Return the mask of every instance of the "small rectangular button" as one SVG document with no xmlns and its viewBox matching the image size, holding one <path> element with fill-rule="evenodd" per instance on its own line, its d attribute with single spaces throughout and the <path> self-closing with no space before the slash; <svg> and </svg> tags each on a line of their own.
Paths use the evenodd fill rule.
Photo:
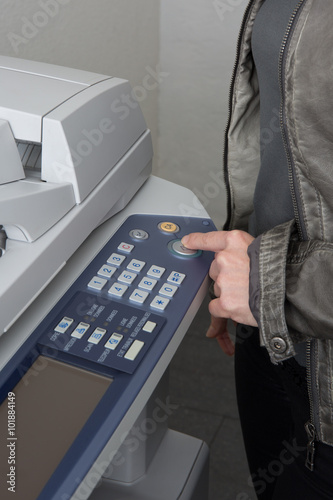
<svg viewBox="0 0 333 500">
<path fill-rule="evenodd" d="M 138 287 L 149 291 L 153 290 L 153 289 L 157 282 L 158 281 L 152 278 L 146 277 L 140 281 Z"/>
<path fill-rule="evenodd" d="M 172 271 L 167 280 L 169 283 L 180 284 L 182 283 L 186 276 L 187 275 L 174 271 Z"/>
<path fill-rule="evenodd" d="M 129 300 L 130 300 L 137 303 L 142 304 L 144 303 L 149 294 L 150 293 L 137 289 L 135 289 L 129 298 Z"/>
<path fill-rule="evenodd" d="M 170 300 L 166 298 L 160 296 L 156 296 L 150 305 L 152 308 L 157 309 L 161 311 L 164 311 L 168 304 L 169 304 Z"/>
<path fill-rule="evenodd" d="M 76 338 L 81 339 L 89 328 L 90 326 L 89 324 L 82 322 L 75 328 L 75 329 L 71 335 L 71 336 Z"/>
<path fill-rule="evenodd" d="M 122 297 L 128 288 L 129 287 L 125 285 L 117 282 L 112 285 L 108 292 L 111 296 L 112 295 L 116 297 Z"/>
<path fill-rule="evenodd" d="M 91 279 L 92 280 L 88 283 L 88 287 L 97 291 L 101 291 L 107 282 L 107 280 L 103 278 L 100 278 L 96 276 Z"/>
<path fill-rule="evenodd" d="M 88 341 L 89 343 L 98 344 L 105 334 L 107 330 L 97 327 L 89 338 Z"/>
<path fill-rule="evenodd" d="M 106 343 L 105 346 L 107 348 L 114 351 L 119 344 L 123 337 L 123 335 L 117 333 L 113 333 Z"/>
<path fill-rule="evenodd" d="M 129 244 L 125 242 L 123 242 L 118 246 L 118 250 L 126 253 L 130 253 L 134 249 L 134 245 Z"/>
<path fill-rule="evenodd" d="M 154 265 L 152 265 L 149 270 L 148 269 L 147 275 L 155 278 L 160 278 L 163 274 L 165 272 L 165 268 Z"/>
<path fill-rule="evenodd" d="M 139 353 L 143 347 L 144 346 L 144 342 L 137 340 L 135 340 L 130 347 L 124 356 L 124 358 L 129 360 L 134 361 Z"/>
<path fill-rule="evenodd" d="M 143 261 L 141 261 L 136 259 L 132 259 L 130 263 L 128 264 L 127 269 L 132 271 L 139 272 L 142 270 L 146 263 Z"/>
<path fill-rule="evenodd" d="M 125 256 L 120 255 L 116 253 L 112 253 L 108 259 L 107 258 L 107 263 L 118 267 L 121 265 L 126 258 Z"/>
<path fill-rule="evenodd" d="M 179 288 L 177 286 L 165 283 L 161 288 L 159 291 L 159 295 L 160 294 L 167 297 L 173 297 L 173 296 Z"/>
<path fill-rule="evenodd" d="M 118 281 L 119 281 L 126 284 L 132 284 L 135 279 L 137 276 L 138 275 L 130 271 L 123 271 L 121 275 L 118 277 Z"/>
<path fill-rule="evenodd" d="M 113 276 L 114 272 L 116 271 L 116 267 L 114 267 L 106 264 L 100 268 L 97 274 L 105 278 L 109 278 Z"/>
<path fill-rule="evenodd" d="M 143 327 L 142 330 L 148 333 L 152 333 L 156 326 L 156 323 L 151 321 L 147 321 Z"/>
<path fill-rule="evenodd" d="M 59 323 L 54 330 L 55 332 L 60 333 L 65 333 L 72 324 L 74 320 L 70 318 L 66 317 L 64 317 Z"/>
</svg>

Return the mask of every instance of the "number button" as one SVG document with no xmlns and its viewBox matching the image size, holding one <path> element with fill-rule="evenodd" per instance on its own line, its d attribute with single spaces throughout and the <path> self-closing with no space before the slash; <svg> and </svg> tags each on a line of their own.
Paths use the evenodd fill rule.
<svg viewBox="0 0 333 500">
<path fill-rule="evenodd" d="M 126 285 L 119 283 L 114 283 L 109 290 L 108 293 L 111 295 L 119 298 L 122 297 L 128 288 Z"/>
<path fill-rule="evenodd" d="M 157 282 L 157 280 L 152 278 L 146 277 L 140 281 L 138 287 L 150 291 L 152 291 Z"/>
<path fill-rule="evenodd" d="M 100 276 L 107 278 L 113 277 L 112 276 L 116 270 L 116 268 L 112 266 L 106 265 L 105 265 L 101 267 L 97 274 Z"/>
<path fill-rule="evenodd" d="M 173 296 L 176 292 L 178 289 L 178 287 L 174 285 L 168 284 L 164 284 L 160 290 L 159 289 L 159 294 L 160 294 L 167 297 L 173 297 Z"/>
<path fill-rule="evenodd" d="M 135 303 L 143 304 L 150 293 L 143 291 L 137 289 L 133 291 L 133 292 L 129 298 L 132 302 L 137 302 Z"/>
<path fill-rule="evenodd" d="M 108 258 L 107 263 L 110 264 L 111 264 L 118 267 L 122 264 L 126 257 L 118 254 L 116 253 L 114 253 Z"/>
<path fill-rule="evenodd" d="M 155 265 L 152 265 L 150 269 L 148 270 L 147 275 L 152 277 L 159 278 L 162 276 L 165 271 L 165 268 L 160 267 Z"/>
<path fill-rule="evenodd" d="M 88 283 L 88 287 L 97 291 L 101 291 L 107 282 L 107 280 L 103 278 L 99 278 L 96 276 Z"/>
<path fill-rule="evenodd" d="M 127 269 L 137 272 L 139 272 L 142 270 L 146 263 L 143 261 L 138 260 L 134 259 L 133 258 L 129 264 L 128 263 Z"/>
<path fill-rule="evenodd" d="M 119 281 L 128 285 L 132 283 L 137 276 L 138 275 L 134 273 L 129 271 L 123 271 L 121 275 L 119 276 L 118 281 Z"/>
</svg>

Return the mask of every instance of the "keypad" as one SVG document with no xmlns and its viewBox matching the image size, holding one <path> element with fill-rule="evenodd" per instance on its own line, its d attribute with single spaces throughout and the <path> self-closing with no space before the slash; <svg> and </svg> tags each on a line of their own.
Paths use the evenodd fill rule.
<svg viewBox="0 0 333 500">
<path fill-rule="evenodd" d="M 67 353 L 76 353 L 90 359 L 97 349 L 105 349 L 96 356 L 96 361 L 106 363 L 110 360 L 110 366 L 118 367 L 119 359 L 134 366 L 123 371 L 132 372 L 138 358 L 149 346 L 163 323 L 154 319 L 154 312 L 164 314 L 173 298 L 186 278 L 187 275 L 176 270 L 167 269 L 158 263 L 149 263 L 145 260 L 135 258 L 135 245 L 122 240 L 115 247 L 116 251 L 111 253 L 104 263 L 97 263 L 92 275 L 87 280 L 86 287 L 87 291 L 97 294 L 97 302 L 85 311 L 84 321 L 77 321 L 69 315 L 64 316 L 58 323 L 54 329 L 54 333 L 48 337 L 54 342 L 58 342 L 57 334 L 70 334 L 62 350 Z M 105 306 L 98 306 L 98 294 L 120 301 L 122 318 L 116 326 L 120 331 L 110 331 L 108 327 L 112 324 L 113 317 L 106 317 L 96 326 L 88 322 L 103 317 Z M 142 318 L 138 321 L 137 314 L 128 306 L 145 307 L 141 314 Z M 141 331 L 145 337 L 139 339 L 135 336 Z M 119 310 L 115 306 L 114 313 L 119 315 Z M 108 355 L 109 351 L 113 353 L 113 358 Z M 81 300 L 80 309 L 85 301 Z M 79 309 L 77 304 L 73 310 Z M 133 318 L 128 320 L 128 315 Z"/>
<path fill-rule="evenodd" d="M 147 262 L 132 257 L 129 261 L 127 256 L 121 255 L 113 252 L 105 265 L 103 265 L 97 273 L 100 276 L 95 276 L 88 282 L 88 287 L 100 292 L 107 286 L 109 286 L 108 293 L 115 297 L 122 298 L 133 283 L 138 287 L 134 290 L 131 290 L 128 298 L 130 302 L 138 304 L 144 304 L 148 299 L 151 308 L 161 312 L 165 311 L 171 299 L 178 290 L 178 286 L 182 284 L 187 275 L 174 270 L 167 276 L 166 282 L 162 282 L 166 269 L 156 264 L 152 264 L 145 274 L 144 270 L 147 266 Z M 130 255 L 135 249 L 135 245 L 125 242 L 121 242 L 116 249 Z M 162 285 L 157 295 L 153 294 L 154 287 L 158 282 Z M 114 277 L 116 270 L 120 273 L 111 286 L 108 278 Z M 137 281 L 140 276 L 140 282 Z"/>
</svg>

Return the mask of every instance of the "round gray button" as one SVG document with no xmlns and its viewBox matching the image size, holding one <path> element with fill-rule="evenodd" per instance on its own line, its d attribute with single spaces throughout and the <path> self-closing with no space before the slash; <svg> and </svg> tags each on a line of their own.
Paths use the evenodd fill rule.
<svg viewBox="0 0 333 500">
<path fill-rule="evenodd" d="M 129 234 L 130 236 L 131 237 L 138 240 L 143 240 L 148 239 L 149 236 L 147 232 L 143 230 L 139 229 L 133 229 L 135 230 L 131 230 Z"/>
<path fill-rule="evenodd" d="M 286 343 L 282 338 L 278 337 L 274 337 L 271 341 L 270 343 L 271 347 L 275 353 L 277 353 L 281 354 L 285 352 L 287 348 L 287 344 Z"/>
<path fill-rule="evenodd" d="M 200 256 L 202 252 L 197 250 L 192 250 L 185 247 L 181 242 L 181 240 L 174 240 L 169 243 L 169 248 L 174 254 L 187 257 L 196 257 Z"/>
</svg>

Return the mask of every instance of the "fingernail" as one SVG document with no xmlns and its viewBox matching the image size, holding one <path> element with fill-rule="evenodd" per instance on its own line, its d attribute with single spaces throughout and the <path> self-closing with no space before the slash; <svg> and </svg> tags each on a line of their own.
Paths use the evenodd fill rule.
<svg viewBox="0 0 333 500">
<path fill-rule="evenodd" d="M 189 236 L 188 235 L 184 236 L 181 240 L 181 242 L 185 247 L 186 245 L 186 244 L 189 240 Z"/>
<path fill-rule="evenodd" d="M 209 327 L 206 333 L 206 337 L 210 338 L 214 338 L 216 335 L 216 333 L 215 328 L 211 327 Z"/>
</svg>

